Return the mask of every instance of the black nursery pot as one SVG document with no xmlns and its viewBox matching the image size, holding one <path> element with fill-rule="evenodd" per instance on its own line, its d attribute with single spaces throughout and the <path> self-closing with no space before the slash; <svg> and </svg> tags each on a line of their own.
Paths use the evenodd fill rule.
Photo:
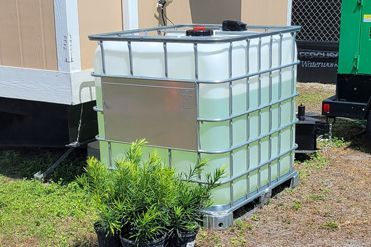
<svg viewBox="0 0 371 247">
<path fill-rule="evenodd" d="M 128 239 L 127 239 L 121 235 L 120 236 L 121 243 L 123 247 L 136 247 L 140 246 L 141 247 L 165 247 L 165 243 L 167 238 L 167 236 L 165 235 L 160 238 L 157 239 L 150 242 L 142 243 L 135 243 L 135 242 Z"/>
<path fill-rule="evenodd" d="M 173 246 L 176 247 L 194 247 L 197 234 L 198 234 L 198 230 L 194 232 L 180 232 L 178 233 L 173 241 Z"/>
<path fill-rule="evenodd" d="M 98 241 L 98 246 L 101 247 L 120 247 L 122 246 L 120 240 L 119 234 L 118 233 L 114 234 L 115 235 L 109 234 L 107 236 L 107 232 L 101 230 L 99 223 L 95 223 L 94 226 L 95 231 L 97 235 Z"/>
</svg>

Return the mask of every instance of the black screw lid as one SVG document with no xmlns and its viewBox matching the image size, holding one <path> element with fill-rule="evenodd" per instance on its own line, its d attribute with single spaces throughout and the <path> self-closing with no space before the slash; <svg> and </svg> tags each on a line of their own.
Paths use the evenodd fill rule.
<svg viewBox="0 0 371 247">
<path fill-rule="evenodd" d="M 246 31 L 247 29 L 247 24 L 244 23 L 240 21 L 230 20 L 225 20 L 224 22 L 223 20 L 222 29 L 224 31 Z"/>
</svg>

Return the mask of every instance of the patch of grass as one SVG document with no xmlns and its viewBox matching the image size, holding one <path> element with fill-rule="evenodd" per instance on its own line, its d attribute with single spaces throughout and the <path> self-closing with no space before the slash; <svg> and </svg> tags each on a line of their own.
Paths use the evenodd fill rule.
<svg viewBox="0 0 371 247">
<path fill-rule="evenodd" d="M 325 222 L 325 223 L 321 225 L 322 228 L 330 230 L 335 230 L 339 228 L 338 223 L 336 221 L 332 220 L 328 221 Z"/>
<path fill-rule="evenodd" d="M 216 234 L 214 234 L 212 235 L 210 241 L 211 239 L 212 246 L 220 247 L 222 245 L 222 241 L 220 236 Z"/>
<path fill-rule="evenodd" d="M 43 183 L 30 179 L 37 171 L 45 171 L 48 166 L 59 157 L 63 150 L 24 149 L 20 150 L 0 150 L 0 246 L 94 246 L 96 241 L 93 225 L 96 218 L 94 209 L 90 202 L 85 196 L 85 192 L 74 182 L 76 175 L 81 174 L 85 160 L 85 155 L 83 151 L 77 149 L 53 174 L 48 183 Z"/>
<path fill-rule="evenodd" d="M 6 177 L 18 179 L 21 178 L 32 178 L 35 173 L 39 171 L 43 172 L 65 152 L 65 149 L 11 149 L 7 150 L 0 150 L 0 173 Z M 74 180 L 76 176 L 82 174 L 86 159 L 86 151 L 78 149 L 75 149 L 66 160 L 62 162 L 59 166 L 48 179 L 55 181 L 59 181 L 61 180 L 66 183 Z"/>
<path fill-rule="evenodd" d="M 317 111 L 317 112 L 321 111 L 321 102 L 325 99 L 335 94 L 333 92 L 326 90 L 321 89 L 323 88 L 310 87 L 312 88 L 300 87 L 298 89 L 299 95 L 296 100 L 298 105 L 302 104 L 306 106 L 309 111 Z"/>
<path fill-rule="evenodd" d="M 230 238 L 230 242 L 231 246 L 236 247 L 241 247 L 246 246 L 247 242 L 246 236 L 243 234 L 240 236 L 235 236 Z"/>
<path fill-rule="evenodd" d="M 314 201 L 323 201 L 325 200 L 325 196 L 322 194 L 310 194 L 308 197 L 309 200 Z"/>
<path fill-rule="evenodd" d="M 318 141 L 319 147 L 320 148 L 326 147 L 337 148 L 343 148 L 348 146 L 352 143 L 350 141 L 346 141 L 343 137 L 338 137 L 334 136 L 336 137 L 332 137 L 332 139 L 321 139 Z"/>
<path fill-rule="evenodd" d="M 37 241 L 39 246 L 66 246 L 78 241 L 80 242 L 87 238 L 94 236 L 92 225 L 95 219 L 94 210 L 89 201 L 85 200 L 85 193 L 77 184 L 73 182 L 67 185 L 63 185 L 59 183 L 44 184 L 40 182 L 31 180 L 19 180 L 17 181 L 1 182 L 0 187 L 0 199 L 2 206 L 0 209 L 0 237 L 11 236 L 17 240 L 19 245 L 31 237 Z"/>
<path fill-rule="evenodd" d="M 252 225 L 248 222 L 246 220 L 240 219 L 236 219 L 234 223 L 233 228 L 234 231 L 245 232 L 251 230 L 252 230 Z"/>
<path fill-rule="evenodd" d="M 308 195 L 308 198 L 309 200 L 318 202 L 319 201 L 324 201 L 326 198 L 328 194 L 331 190 L 327 188 L 323 188 L 317 193 L 312 193 Z"/>
<path fill-rule="evenodd" d="M 302 180 L 310 176 L 310 171 L 307 169 L 302 169 L 300 170 L 299 171 L 299 178 Z"/>
<path fill-rule="evenodd" d="M 302 208 L 302 203 L 299 201 L 294 201 L 292 207 L 295 211 L 297 211 Z"/>
<path fill-rule="evenodd" d="M 300 179 L 304 179 L 308 177 L 314 169 L 315 170 L 321 169 L 324 168 L 327 164 L 328 166 L 328 161 L 326 157 L 324 157 L 320 152 L 316 152 L 318 153 L 313 154 L 310 159 L 298 163 L 299 171 L 299 175 Z"/>
</svg>

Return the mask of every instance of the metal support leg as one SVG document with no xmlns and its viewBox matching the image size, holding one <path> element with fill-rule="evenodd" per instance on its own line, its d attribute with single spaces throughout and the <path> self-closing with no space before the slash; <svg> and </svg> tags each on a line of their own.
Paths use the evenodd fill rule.
<svg viewBox="0 0 371 247">
<path fill-rule="evenodd" d="M 59 159 L 49 166 L 49 168 L 44 172 L 42 172 L 40 171 L 34 174 L 34 179 L 41 180 L 39 181 L 44 181 L 45 178 L 50 174 L 66 159 L 75 148 L 74 147 L 70 147 L 67 151 L 62 154 Z"/>
</svg>

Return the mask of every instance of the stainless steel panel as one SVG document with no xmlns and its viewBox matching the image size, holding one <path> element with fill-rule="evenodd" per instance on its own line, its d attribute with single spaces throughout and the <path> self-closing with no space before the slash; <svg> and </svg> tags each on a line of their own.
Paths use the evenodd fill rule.
<svg viewBox="0 0 371 247">
<path fill-rule="evenodd" d="M 152 146 L 167 147 L 189 150 L 197 150 L 197 133 L 196 100 L 195 84 L 175 81 L 151 80 L 132 79 L 105 77 L 102 78 L 103 108 L 105 122 L 106 138 L 117 141 L 126 142 L 131 142 L 137 139 L 145 138 Z"/>
</svg>

